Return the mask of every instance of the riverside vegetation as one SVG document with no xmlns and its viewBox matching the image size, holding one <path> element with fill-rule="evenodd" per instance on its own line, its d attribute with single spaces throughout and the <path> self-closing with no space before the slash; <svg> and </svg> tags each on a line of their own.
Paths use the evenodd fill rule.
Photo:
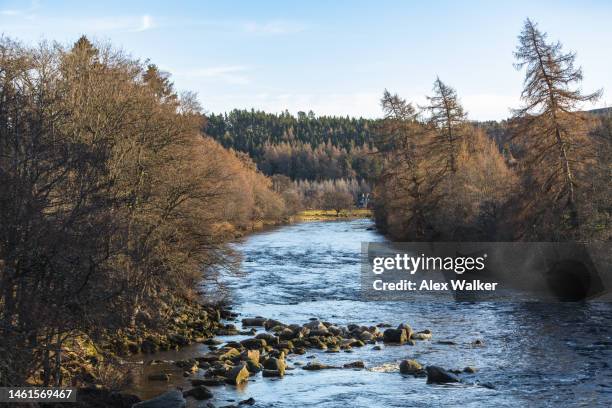
<svg viewBox="0 0 612 408">
<path fill-rule="evenodd" d="M 304 208 L 325 208 L 337 215 L 371 192 L 377 226 L 391 238 L 399 240 L 610 240 L 610 171 L 612 120 L 609 112 L 587 113 L 576 110 L 579 103 L 595 100 L 600 93 L 582 94 L 577 86 L 582 78 L 573 53 L 563 53 L 560 43 L 550 43 L 533 22 L 527 20 L 516 53 L 518 67 L 526 68 L 524 106 L 504 123 L 470 123 L 455 90 L 437 78 L 427 105 L 418 108 L 385 90 L 382 100 L 384 119 L 370 120 L 239 111 L 224 115 L 203 115 L 193 93 L 176 93 L 168 75 L 105 44 L 92 44 L 85 36 L 69 47 L 46 43 L 30 48 L 4 37 L 0 39 L 0 322 L 0 385 L 93 385 L 114 390 L 121 389 L 129 377 L 123 358 L 127 354 L 171 349 L 235 330 L 221 319 L 235 316 L 196 290 L 203 277 L 213 277 L 219 268 L 236 268 L 238 259 L 226 243 L 255 227 L 282 222 Z M 285 355 L 314 347 L 337 351 L 386 337 L 375 328 L 341 327 L 317 321 L 301 327 L 277 323 L 244 344 L 231 342 L 218 351 L 193 362 L 184 362 L 186 370 L 201 367 L 224 382 L 239 383 L 259 369 L 267 376 L 282 376 Z M 455 378 L 435 367 L 417 374 Z M 394 333 L 407 343 L 414 334 L 400 327 Z M 412 370 L 416 363 L 406 362 L 403 370 Z M 273 320 L 258 319 L 264 326 Z"/>
<path fill-rule="evenodd" d="M 185 344 L 195 337 L 208 336 L 218 320 L 218 310 L 197 305 L 196 285 L 212 267 L 232 267 L 232 255 L 224 243 L 261 222 L 279 222 L 288 216 L 282 198 L 272 190 L 272 182 L 258 171 L 250 158 L 226 149 L 200 133 L 203 118 L 192 94 L 177 95 L 166 75 L 152 65 L 143 64 L 106 45 L 95 46 L 83 36 L 70 48 L 44 43 L 32 49 L 3 37 L 0 41 L 0 296 L 0 385 L 78 385 L 91 382 L 112 386 L 121 378 L 113 355 L 99 352 L 148 351 Z"/>
</svg>

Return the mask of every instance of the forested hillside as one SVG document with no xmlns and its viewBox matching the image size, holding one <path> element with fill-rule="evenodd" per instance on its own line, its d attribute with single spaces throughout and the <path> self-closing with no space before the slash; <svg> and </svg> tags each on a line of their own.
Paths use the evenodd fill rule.
<svg viewBox="0 0 612 408">
<path fill-rule="evenodd" d="M 248 153 L 258 165 L 259 169 L 268 175 L 281 174 L 297 180 L 353 179 L 371 179 L 376 176 L 380 168 L 377 156 L 373 154 L 372 148 L 378 121 L 360 118 L 317 116 L 312 112 L 306 113 L 300 112 L 297 117 L 287 112 L 276 114 L 259 111 L 234 110 L 228 113 L 208 116 L 204 128 L 205 133 L 221 143 L 225 147 Z"/>
</svg>

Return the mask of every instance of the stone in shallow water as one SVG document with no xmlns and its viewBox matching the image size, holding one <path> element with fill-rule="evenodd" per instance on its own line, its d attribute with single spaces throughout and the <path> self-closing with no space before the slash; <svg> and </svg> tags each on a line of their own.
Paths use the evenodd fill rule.
<svg viewBox="0 0 612 408">
<path fill-rule="evenodd" d="M 266 323 L 267 319 L 263 318 L 255 317 L 257 318 L 248 318 L 242 319 L 242 325 L 245 327 L 251 326 L 256 327 L 264 327 L 265 323 Z"/>
<path fill-rule="evenodd" d="M 436 366 L 426 366 L 427 378 L 427 384 L 436 383 L 455 383 L 460 382 L 460 379 L 455 375 L 440 367 Z"/>
<path fill-rule="evenodd" d="M 362 369 L 360 368 L 365 368 L 365 365 L 363 361 L 357 361 L 349 363 L 343 365 L 344 368 L 357 368 Z"/>
<path fill-rule="evenodd" d="M 225 378 L 226 378 L 226 382 L 233 385 L 237 385 L 242 383 L 247 382 L 250 374 L 247 368 L 245 363 L 241 363 L 227 371 Z"/>
<path fill-rule="evenodd" d="M 197 400 L 200 400 L 209 399 L 213 397 L 213 393 L 203 385 L 199 385 L 183 393 L 184 398 L 185 397 L 191 397 Z"/>
<path fill-rule="evenodd" d="M 309 370 L 316 371 L 314 370 L 332 369 L 339 368 L 337 367 L 328 365 L 321 363 L 317 361 L 312 361 L 314 362 L 310 362 L 305 366 L 302 368 L 305 370 Z"/>
<path fill-rule="evenodd" d="M 151 374 L 148 376 L 148 380 L 151 381 L 168 381 L 171 379 L 170 378 L 169 374 L 163 373 L 154 373 L 156 374 Z"/>
<path fill-rule="evenodd" d="M 404 344 L 408 339 L 407 335 L 405 330 L 401 329 L 386 329 L 383 334 L 383 341 L 386 343 L 391 343 Z"/>
<path fill-rule="evenodd" d="M 422 366 L 415 360 L 402 360 L 399 365 L 400 373 L 405 374 L 414 374 L 418 373 L 422 370 Z"/>
<path fill-rule="evenodd" d="M 412 334 L 411 337 L 411 339 L 416 340 L 428 340 L 432 338 L 432 334 L 430 330 L 427 329 L 427 330 L 420 331 Z"/>
<path fill-rule="evenodd" d="M 192 378 L 191 383 L 194 387 L 202 385 L 207 386 L 220 386 L 224 384 L 226 378 L 218 376 L 213 376 L 215 377 L 205 378 L 199 378 L 193 379 Z"/>
<path fill-rule="evenodd" d="M 133 405 L 132 408 L 184 408 L 186 405 L 186 401 L 181 392 L 177 390 L 173 390 L 165 393 L 157 397 L 150 400 L 143 401 Z"/>
</svg>

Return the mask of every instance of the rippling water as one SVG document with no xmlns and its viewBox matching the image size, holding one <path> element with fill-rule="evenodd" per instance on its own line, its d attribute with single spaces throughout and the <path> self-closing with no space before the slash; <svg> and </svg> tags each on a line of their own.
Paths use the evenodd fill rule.
<svg viewBox="0 0 612 408">
<path fill-rule="evenodd" d="M 466 407 L 501 406 L 612 406 L 612 303 L 563 303 L 551 304 L 422 302 L 364 302 L 360 300 L 360 242 L 384 241 L 383 237 L 371 230 L 371 222 L 366 220 L 350 221 L 301 223 L 250 236 L 236 247 L 245 257 L 240 275 L 224 277 L 241 317 L 263 316 L 289 323 L 306 323 L 311 316 L 343 325 L 350 323 L 369 325 L 385 322 L 395 325 L 406 321 L 416 330 L 431 329 L 434 335 L 433 341 L 422 341 L 413 346 L 386 346 L 380 351 L 373 351 L 370 345 L 349 353 L 310 352 L 303 356 L 290 356 L 288 362 L 308 362 L 307 356 L 314 355 L 322 362 L 335 365 L 362 359 L 368 368 L 388 367 L 380 370 L 344 370 L 305 371 L 297 367 L 281 379 L 263 379 L 259 373 L 244 387 L 214 387 L 215 405 L 220 406 L 251 397 L 255 398 L 257 407 L 400 407 L 459 406 Z M 395 366 L 398 360 L 412 358 L 426 365 L 439 365 L 449 369 L 476 366 L 478 373 L 464 377 L 468 383 L 491 383 L 494 389 L 471 385 L 451 386 L 427 386 L 425 379 L 401 376 Z M 199 345 L 187 348 L 178 353 L 166 353 L 151 357 L 173 359 L 190 357 L 208 351 L 206 346 Z M 145 397 L 153 396 L 167 386 L 142 382 L 135 390 Z M 476 338 L 484 341 L 484 347 L 471 346 Z M 453 341 L 455 345 L 437 344 L 439 340 Z"/>
</svg>

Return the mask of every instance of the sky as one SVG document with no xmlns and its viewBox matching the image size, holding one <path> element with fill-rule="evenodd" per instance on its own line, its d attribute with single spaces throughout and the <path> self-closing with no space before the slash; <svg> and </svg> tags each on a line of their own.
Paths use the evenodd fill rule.
<svg viewBox="0 0 612 408">
<path fill-rule="evenodd" d="M 424 105 L 436 76 L 455 88 L 472 120 L 497 120 L 509 117 L 511 108 L 519 107 L 524 74 L 513 67 L 513 52 L 525 18 L 530 17 L 553 40 L 561 40 L 566 50 L 577 51 L 577 62 L 584 70 L 583 89 L 588 92 L 603 88 L 605 94 L 598 104 L 584 107 L 588 109 L 612 105 L 612 51 L 612 2 L 608 0 L 559 1 L 347 1 L 124 1 L 22 1 L 0 0 L 0 33 L 29 45 L 46 39 L 69 45 L 83 34 L 96 41 L 109 42 L 137 59 L 149 60 L 170 73 L 178 91 L 196 91 L 205 112 L 220 113 L 236 108 L 257 109 L 273 112 L 313 111 L 316 115 L 336 115 L 375 118 L 382 115 L 379 101 L 385 88 L 417 104 Z"/>
</svg>

